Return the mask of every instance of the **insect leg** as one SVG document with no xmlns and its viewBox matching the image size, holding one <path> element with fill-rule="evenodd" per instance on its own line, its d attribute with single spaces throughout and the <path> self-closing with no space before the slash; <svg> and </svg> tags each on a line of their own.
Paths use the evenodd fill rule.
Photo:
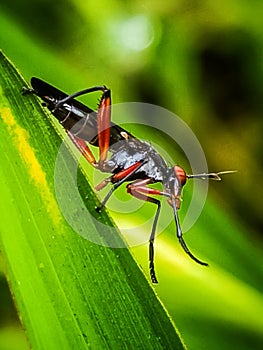
<svg viewBox="0 0 263 350">
<path fill-rule="evenodd" d="M 107 86 L 96 86 L 94 87 L 85 89 L 71 94 L 67 96 L 60 100 L 59 100 L 54 109 L 55 110 L 62 106 L 63 104 L 72 100 L 77 97 L 87 94 L 92 92 L 101 91 L 104 93 L 106 91 L 110 91 L 105 87 Z"/>
<path fill-rule="evenodd" d="M 131 178 L 136 171 L 144 165 L 147 161 L 148 160 L 145 160 L 137 162 L 126 169 L 123 170 L 118 173 L 114 174 L 110 179 L 114 184 L 104 199 L 101 203 L 101 206 L 97 208 L 98 212 L 104 206 L 110 197 L 117 188 L 123 183 Z M 102 182 L 102 183 L 96 186 L 99 190 L 104 187 L 104 182 Z"/>
<path fill-rule="evenodd" d="M 94 156 L 87 144 L 84 140 L 75 136 L 69 131 L 66 132 L 73 143 L 79 150 L 81 153 L 91 165 L 96 166 L 96 164 L 97 164 Z"/>
<path fill-rule="evenodd" d="M 98 162 L 101 167 L 105 161 L 107 157 L 108 150 L 110 141 L 110 137 L 111 115 L 111 97 L 110 90 L 105 90 L 101 99 L 97 115 L 98 134 L 99 154 L 100 152 L 99 160 Z"/>
<path fill-rule="evenodd" d="M 56 110 L 65 103 L 70 101 L 77 97 L 96 91 L 102 91 L 103 93 L 102 97 L 99 104 L 97 116 L 98 134 L 98 139 L 100 156 L 98 163 L 101 167 L 106 159 L 110 141 L 110 136 L 111 114 L 111 95 L 110 90 L 103 86 L 96 86 L 91 88 L 85 89 L 67 96 L 59 101 L 55 106 L 52 112 Z"/>
<path fill-rule="evenodd" d="M 150 202 L 156 204 L 157 208 L 152 228 L 151 234 L 149 240 L 149 266 L 151 279 L 152 283 L 158 283 L 155 272 L 154 263 L 154 242 L 156 231 L 157 224 L 161 208 L 161 204 L 159 200 L 148 196 L 148 194 L 169 196 L 170 195 L 160 191 L 146 186 L 151 183 L 153 179 L 144 179 L 146 180 L 137 181 L 132 183 L 127 186 L 127 191 L 132 195 L 138 199 Z"/>
<path fill-rule="evenodd" d="M 177 237 L 181 245 L 184 250 L 193 260 L 202 265 L 207 266 L 208 266 L 208 264 L 200 260 L 193 255 L 188 248 L 183 238 L 183 236 L 179 221 L 177 208 L 176 205 L 175 198 L 173 197 L 172 196 L 171 201 L 174 212 L 175 221 L 176 225 L 176 229 Z"/>
<path fill-rule="evenodd" d="M 36 92 L 33 88 L 23 87 L 22 90 L 22 95 L 32 94 L 36 94 Z"/>
</svg>

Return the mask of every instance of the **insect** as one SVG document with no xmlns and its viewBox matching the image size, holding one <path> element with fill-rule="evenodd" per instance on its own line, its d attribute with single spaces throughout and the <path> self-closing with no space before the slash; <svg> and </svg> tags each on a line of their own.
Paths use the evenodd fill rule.
<svg viewBox="0 0 263 350">
<path fill-rule="evenodd" d="M 153 196 L 165 196 L 173 210 L 176 228 L 176 235 L 183 249 L 193 260 L 202 265 L 209 265 L 193 255 L 185 243 L 179 221 L 178 212 L 180 208 L 182 189 L 188 179 L 195 178 L 204 179 L 221 180 L 220 175 L 231 171 L 225 171 L 217 173 L 195 174 L 188 175 L 180 166 L 168 167 L 161 155 L 148 143 L 138 139 L 121 127 L 111 122 L 111 91 L 105 86 L 97 86 L 79 91 L 75 93 L 68 95 L 40 79 L 34 77 L 30 80 L 32 88 L 24 88 L 23 94 L 33 93 L 40 97 L 45 105 L 64 127 L 70 139 L 90 164 L 101 171 L 112 174 L 94 188 L 98 191 L 111 183 L 112 187 L 102 202 L 100 208 L 104 206 L 114 191 L 124 182 L 128 183 L 126 187 L 128 193 L 138 199 L 152 203 L 157 207 L 149 240 L 149 270 L 152 283 L 158 283 L 155 271 L 154 260 L 154 246 L 157 224 L 161 208 L 161 201 Z M 74 98 L 96 91 L 102 91 L 97 113 Z M 96 160 L 88 144 L 99 147 L 99 159 Z M 152 188 L 148 185 L 159 182 L 163 184 L 163 190 Z"/>
</svg>

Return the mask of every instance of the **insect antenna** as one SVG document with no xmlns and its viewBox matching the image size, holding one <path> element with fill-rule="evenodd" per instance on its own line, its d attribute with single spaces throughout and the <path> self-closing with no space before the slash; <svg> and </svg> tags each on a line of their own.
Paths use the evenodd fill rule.
<svg viewBox="0 0 263 350">
<path fill-rule="evenodd" d="M 235 173 L 238 172 L 235 170 L 231 170 L 227 171 L 221 171 L 216 173 L 212 173 L 194 174 L 187 174 L 187 178 L 196 178 L 204 180 L 206 179 L 210 179 L 218 181 L 221 181 L 221 179 L 220 175 Z"/>
</svg>

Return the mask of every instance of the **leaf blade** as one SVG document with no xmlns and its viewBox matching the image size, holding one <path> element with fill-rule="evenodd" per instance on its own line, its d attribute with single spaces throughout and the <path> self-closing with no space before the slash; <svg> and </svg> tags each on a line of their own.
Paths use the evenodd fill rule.
<svg viewBox="0 0 263 350">
<path fill-rule="evenodd" d="M 127 249 L 115 249 L 105 246 L 107 236 L 120 240 L 118 232 L 104 211 L 100 217 L 106 224 L 103 232 L 96 232 L 102 239 L 103 245 L 97 245 L 78 235 L 66 222 L 57 205 L 53 181 L 54 166 L 61 141 L 50 122 L 32 95 L 27 98 L 19 95 L 24 82 L 7 59 L 1 55 L 1 84 L 3 89 L 1 97 L 0 139 L 1 155 L 0 179 L 4 185 L 0 203 L 3 216 L 0 225 L 0 244 L 6 270 L 15 299 L 32 348 L 66 349 L 94 347 L 101 348 L 145 347 L 155 349 L 170 348 L 183 349 L 184 345 L 165 311 L 133 259 Z M 78 172 L 79 186 L 83 195 L 89 193 L 86 203 L 95 214 L 94 205 L 96 199 L 83 174 Z M 91 219 L 87 219 L 87 228 L 93 231 L 101 226 Z M 72 177 L 70 169 L 66 167 L 66 179 Z M 73 211 L 73 217 L 79 214 Z"/>
</svg>

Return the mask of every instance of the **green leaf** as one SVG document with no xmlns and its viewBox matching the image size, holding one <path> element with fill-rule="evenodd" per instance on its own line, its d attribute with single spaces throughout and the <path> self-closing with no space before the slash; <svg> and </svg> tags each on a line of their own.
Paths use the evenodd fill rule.
<svg viewBox="0 0 263 350">
<path fill-rule="evenodd" d="M 78 171 L 78 188 L 85 203 L 95 219 L 88 215 L 85 219 L 87 234 L 98 239 L 100 245 L 93 243 L 77 234 L 64 218 L 56 199 L 54 181 L 54 170 L 61 139 L 54 127 L 51 117 L 44 113 L 35 96 L 22 96 L 21 89 L 26 84 L 16 70 L 4 55 L 0 55 L 1 86 L 0 109 L 0 165 L 1 197 L 0 246 L 5 270 L 18 310 L 20 318 L 25 328 L 31 349 L 84 349 L 89 347 L 95 349 L 145 349 L 184 349 L 182 341 L 172 322 L 136 263 L 126 248 L 116 249 L 108 247 L 110 241 L 121 243 L 120 235 L 105 211 L 99 214 L 94 210 L 97 200 L 83 173 Z M 80 213 L 75 209 L 70 196 L 63 201 L 76 221 L 81 223 Z M 69 178 L 69 183 L 65 182 L 65 189 L 72 184 L 71 170 L 66 163 L 63 169 L 65 179 Z M 102 230 L 99 221 L 105 224 Z"/>
</svg>

